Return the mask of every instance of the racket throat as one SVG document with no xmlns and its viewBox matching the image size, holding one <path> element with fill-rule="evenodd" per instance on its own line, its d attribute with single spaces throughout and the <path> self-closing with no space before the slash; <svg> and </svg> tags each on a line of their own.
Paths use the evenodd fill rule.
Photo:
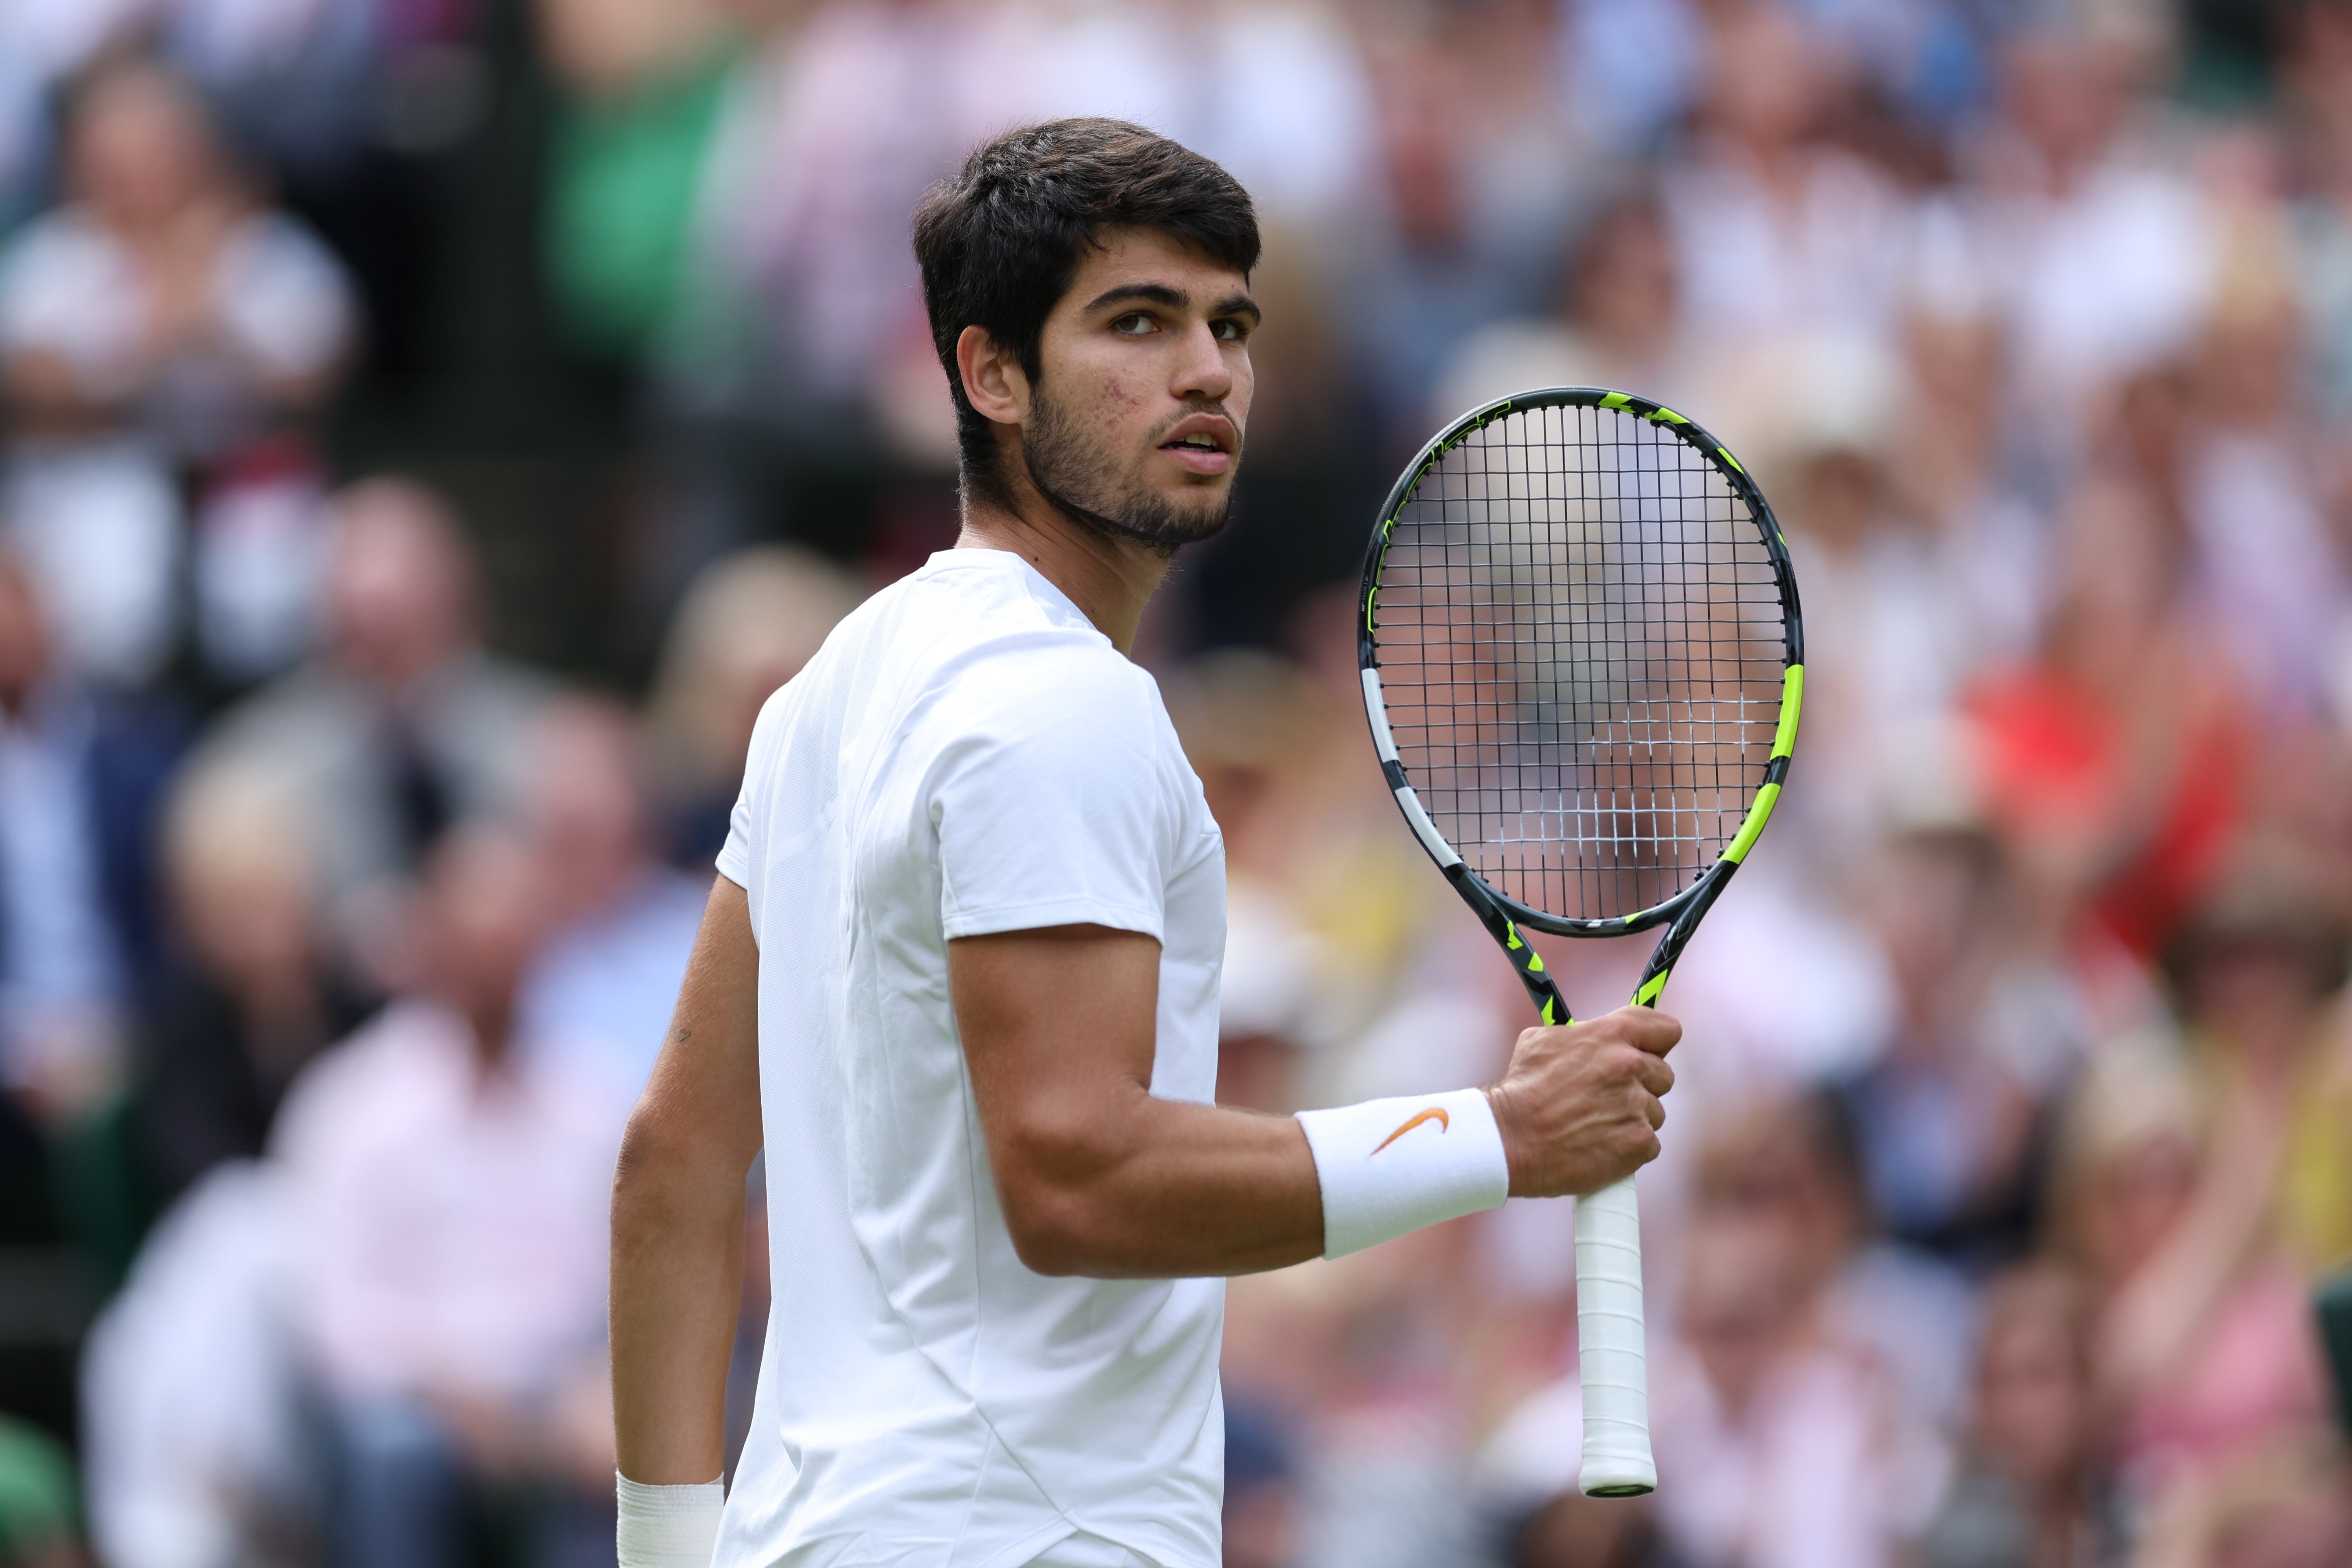
<svg viewBox="0 0 2352 1568">
<path fill-rule="evenodd" d="M 1444 868 L 1444 874 L 1466 904 L 1473 909 L 1511 962 L 1543 1025 L 1557 1026 L 1575 1022 L 1543 959 L 1524 931 L 1490 899 L 1475 877 L 1458 860 Z"/>
</svg>

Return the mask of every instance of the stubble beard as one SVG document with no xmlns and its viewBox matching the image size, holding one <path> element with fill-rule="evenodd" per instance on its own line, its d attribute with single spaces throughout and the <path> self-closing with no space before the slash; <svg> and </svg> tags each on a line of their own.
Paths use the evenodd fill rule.
<svg viewBox="0 0 2352 1568">
<path fill-rule="evenodd" d="M 1212 539 L 1226 526 L 1233 507 L 1231 484 L 1188 502 L 1172 499 L 1118 473 L 1112 455 L 1041 387 L 1034 400 L 1034 417 L 1022 442 L 1023 464 L 1031 485 L 1050 505 L 1079 525 L 1104 535 L 1139 542 L 1162 555 L 1171 556 L 1182 546 Z"/>
</svg>

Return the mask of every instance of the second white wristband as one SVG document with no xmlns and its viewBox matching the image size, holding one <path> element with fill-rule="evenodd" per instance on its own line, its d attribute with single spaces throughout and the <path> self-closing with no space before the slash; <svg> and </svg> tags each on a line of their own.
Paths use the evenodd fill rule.
<svg viewBox="0 0 2352 1568">
<path fill-rule="evenodd" d="M 709 1568 L 725 1501 L 723 1478 L 698 1485 L 640 1484 L 616 1473 L 617 1516 L 616 1552 L 617 1568 Z"/>
<path fill-rule="evenodd" d="M 1400 1097 L 1297 1114 L 1316 1161 L 1323 1201 L 1326 1258 L 1336 1258 L 1444 1220 L 1500 1205 L 1508 1195 L 1508 1164 L 1489 1100 L 1482 1089 L 1471 1089 L 1423 1097 Z"/>
</svg>

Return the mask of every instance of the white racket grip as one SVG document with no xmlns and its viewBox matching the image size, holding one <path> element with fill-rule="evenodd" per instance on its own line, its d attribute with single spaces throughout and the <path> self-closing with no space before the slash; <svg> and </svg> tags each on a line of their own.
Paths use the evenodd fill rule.
<svg viewBox="0 0 2352 1568">
<path fill-rule="evenodd" d="M 1579 1358 L 1583 1422 L 1583 1446 L 1580 1489 L 1587 1497 L 1641 1496 L 1656 1489 L 1656 1473 L 1649 1435 L 1644 1319 L 1638 1208 L 1633 1178 L 1629 1177 L 1577 1201 L 1574 1217 L 1578 1289 Z"/>
</svg>

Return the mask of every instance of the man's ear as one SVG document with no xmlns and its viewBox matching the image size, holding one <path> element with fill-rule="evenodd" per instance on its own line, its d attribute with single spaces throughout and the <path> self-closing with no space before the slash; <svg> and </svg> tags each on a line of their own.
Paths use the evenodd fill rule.
<svg viewBox="0 0 2352 1568">
<path fill-rule="evenodd" d="M 999 345 L 986 328 L 970 324 L 961 330 L 956 343 L 956 359 L 964 394 L 977 413 L 997 424 L 1022 425 L 1030 411 L 1030 384 L 1017 356 Z"/>
</svg>

